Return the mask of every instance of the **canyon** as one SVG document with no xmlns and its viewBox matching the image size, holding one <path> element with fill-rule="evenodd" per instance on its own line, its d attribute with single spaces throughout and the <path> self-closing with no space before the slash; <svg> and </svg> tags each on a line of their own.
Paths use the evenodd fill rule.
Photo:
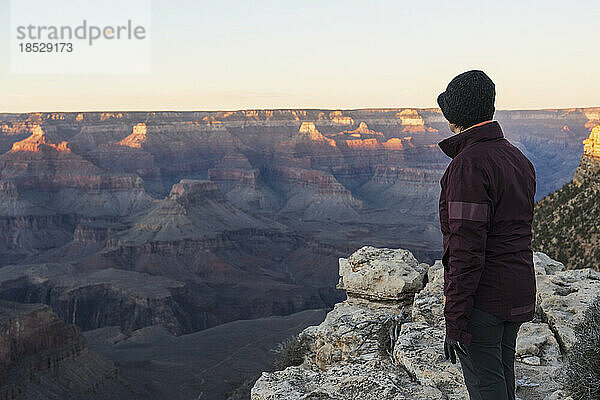
<svg viewBox="0 0 600 400">
<path fill-rule="evenodd" d="M 336 288 L 338 260 L 365 245 L 409 249 L 419 261 L 430 264 L 440 257 L 441 241 L 437 211 L 440 178 L 449 161 L 436 144 L 451 134 L 439 109 L 364 109 L 360 110 L 256 110 L 199 112 L 108 112 L 0 114 L 0 299 L 21 303 L 42 303 L 51 307 L 56 317 L 95 340 L 107 334 L 149 342 L 148 346 L 158 346 L 145 332 L 156 332 L 174 342 L 188 343 L 190 336 L 242 320 L 298 315 L 304 310 L 329 308 L 345 299 L 344 291 Z M 508 139 L 527 155 L 536 167 L 538 200 L 570 181 L 577 169 L 584 139 L 586 160 L 597 158 L 600 107 L 547 110 L 500 111 L 496 113 Z M 118 352 L 102 340 L 95 348 L 110 362 Z"/>
<path fill-rule="evenodd" d="M 331 307 L 343 294 L 334 288 L 337 259 L 364 245 L 407 248 L 426 263 L 438 259 L 441 240 L 437 214 L 439 180 L 449 160 L 437 147 L 437 142 L 450 135 L 446 122 L 438 109 L 369 109 L 361 110 L 249 110 L 225 112 L 120 112 L 0 114 L 0 268 L 0 299 L 52 303 L 60 317 L 72 323 L 75 308 L 102 293 L 124 304 L 122 320 L 137 321 L 122 328 L 135 329 L 161 321 L 173 334 L 187 333 L 235 320 L 294 313 L 305 309 Z M 538 199 L 559 188 L 573 176 L 586 137 L 586 152 L 594 152 L 598 144 L 588 135 L 600 122 L 599 108 L 496 112 L 508 138 L 534 162 L 538 178 Z M 114 324 L 114 309 L 107 305 L 104 309 L 90 309 L 79 314 L 75 323 L 85 330 Z M 162 317 L 143 311 L 157 307 L 139 304 L 143 301 L 161 303 Z M 159 298 L 146 294 L 145 286 L 158 287 Z M 124 278 L 136 284 L 122 285 Z"/>
</svg>

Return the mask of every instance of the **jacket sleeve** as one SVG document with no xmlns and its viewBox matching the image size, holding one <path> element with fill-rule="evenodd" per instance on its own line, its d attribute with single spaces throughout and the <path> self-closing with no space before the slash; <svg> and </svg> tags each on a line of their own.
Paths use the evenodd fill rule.
<svg viewBox="0 0 600 400">
<path fill-rule="evenodd" d="M 488 180 L 485 172 L 469 162 L 464 162 L 449 165 L 445 195 L 446 207 L 448 218 L 447 266 L 444 271 L 444 293 L 446 300 L 444 311 L 446 323 L 446 332 L 449 337 L 466 344 L 471 343 L 471 335 L 466 331 L 474 303 L 474 298 L 485 263 L 485 254 L 492 202 L 488 192 Z"/>
</svg>

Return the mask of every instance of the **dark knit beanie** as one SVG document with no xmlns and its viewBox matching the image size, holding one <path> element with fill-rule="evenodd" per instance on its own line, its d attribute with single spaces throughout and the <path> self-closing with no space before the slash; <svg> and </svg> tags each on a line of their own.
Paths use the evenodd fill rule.
<svg viewBox="0 0 600 400">
<path fill-rule="evenodd" d="M 461 127 L 467 128 L 481 122 L 492 119 L 495 111 L 494 103 L 495 99 L 495 85 L 491 79 L 482 71 L 478 70 L 472 70 L 460 74 L 453 79 L 448 85 L 445 91 L 438 96 L 437 102 L 444 116 L 449 122 Z"/>
</svg>

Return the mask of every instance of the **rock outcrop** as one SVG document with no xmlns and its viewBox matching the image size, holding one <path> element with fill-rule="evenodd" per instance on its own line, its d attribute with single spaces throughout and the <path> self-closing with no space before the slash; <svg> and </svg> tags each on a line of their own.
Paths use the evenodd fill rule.
<svg viewBox="0 0 600 400">
<path fill-rule="evenodd" d="M 280 205 L 280 200 L 277 195 L 265 182 L 259 169 L 254 167 L 243 153 L 230 153 L 223 157 L 215 167 L 208 170 L 208 180 L 216 182 L 229 201 L 236 206 L 246 210 L 269 210 L 278 209 Z"/>
<path fill-rule="evenodd" d="M 64 141 L 56 144 L 50 141 L 41 127 L 37 126 L 33 130 L 32 135 L 24 140 L 14 143 L 12 150 L 0 156 L 0 181 L 11 182 L 17 190 L 24 202 L 35 202 L 39 209 L 45 209 L 47 213 L 53 214 L 114 215 L 123 215 L 135 212 L 148 207 L 151 199 L 145 193 L 144 183 L 138 175 L 118 173 L 107 174 L 100 168 L 72 150 L 71 144 Z M 31 192 L 37 192 L 36 195 L 26 195 Z"/>
<path fill-rule="evenodd" d="M 340 259 L 340 286 L 347 290 L 347 300 L 337 304 L 320 325 L 305 329 L 298 337 L 309 347 L 302 365 L 289 367 L 282 371 L 264 373 L 252 389 L 251 400 L 337 399 L 468 399 L 459 364 L 451 365 L 443 356 L 444 323 L 443 310 L 443 266 L 439 260 L 431 267 L 418 263 L 410 253 L 404 250 L 377 249 L 365 246 L 347 259 Z M 600 293 L 600 274 L 588 268 L 576 271 L 565 270 L 563 265 L 542 253 L 535 253 L 534 259 L 538 286 L 536 319 L 521 326 L 517 342 L 516 357 L 517 396 L 523 400 L 544 399 L 565 399 L 567 395 L 561 391 L 561 367 L 574 339 L 572 328 L 581 318 L 586 308 Z"/>
<path fill-rule="evenodd" d="M 416 292 L 422 289 L 428 266 L 423 263 L 419 263 L 409 251 L 405 250 L 378 249 L 368 246 L 360 249 L 346 259 L 341 258 L 339 264 L 340 280 L 336 288 L 345 290 L 349 298 L 363 298 L 368 300 L 401 302 L 414 296 Z"/>
</svg>

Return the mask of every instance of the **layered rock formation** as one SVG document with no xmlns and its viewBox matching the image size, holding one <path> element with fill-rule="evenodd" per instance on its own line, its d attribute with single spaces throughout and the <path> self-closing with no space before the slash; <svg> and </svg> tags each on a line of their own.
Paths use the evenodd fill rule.
<svg viewBox="0 0 600 400">
<path fill-rule="evenodd" d="M 46 213 L 53 214 L 67 213 L 71 214 L 78 213 L 89 215 L 124 215 L 141 210 L 149 205 L 149 197 L 145 194 L 143 182 L 137 175 L 119 174 L 106 174 L 97 166 L 72 151 L 70 145 L 64 141 L 57 144 L 52 143 L 40 127 L 36 127 L 30 137 L 13 144 L 12 150 L 0 156 L 0 181 L 12 182 L 18 193 L 22 193 L 25 201 L 35 197 L 40 208 L 47 209 Z"/>
<path fill-rule="evenodd" d="M 208 169 L 208 180 L 212 181 L 218 184 L 221 190 L 232 204 L 245 210 L 271 210 L 280 208 L 280 199 L 274 191 L 265 182 L 259 169 L 255 168 L 244 154 L 235 152 L 225 155 L 214 168 Z"/>
<path fill-rule="evenodd" d="M 0 114 L 0 267 L 0 298 L 51 304 L 61 318 L 86 330 L 116 324 L 128 335 L 128 331 L 155 324 L 177 335 L 238 319 L 290 313 L 309 308 L 328 307 L 341 300 L 341 291 L 335 289 L 337 259 L 364 245 L 409 248 L 419 259 L 430 263 L 440 255 L 441 239 L 437 218 L 439 179 L 449 160 L 437 147 L 437 143 L 450 134 L 442 114 L 436 109 L 369 109 L 361 110 L 251 110 L 216 112 L 123 112 Z M 539 198 L 573 177 L 583 140 L 600 121 L 598 109 L 497 112 L 508 138 L 532 159 L 538 174 Z M 591 228 L 594 202 L 585 203 L 586 213 L 570 213 L 568 206 L 556 219 L 563 225 L 570 217 L 590 232 L 591 242 L 579 247 L 592 257 L 596 237 Z M 356 292 L 369 275 L 346 278 Z M 431 303 L 429 308 L 416 312 L 425 319 L 440 303 Z M 536 336 L 548 330 L 535 325 L 531 330 Z M 422 276 L 418 273 L 407 287 L 417 286 Z M 541 351 L 525 356 L 549 360 Z M 543 349 L 547 345 L 535 342 L 529 348 Z M 560 243 L 571 243 L 571 230 Z M 587 197 L 594 198 L 595 190 L 584 189 Z M 438 290 L 433 286 L 418 293 L 433 293 Z M 556 341 L 566 349 L 569 339 Z M 387 300 L 395 305 L 408 299 Z M 547 249 L 559 247 L 550 241 Z"/>
<path fill-rule="evenodd" d="M 312 249 L 285 226 L 271 220 L 252 216 L 230 204 L 214 182 L 203 180 L 183 180 L 174 185 L 169 195 L 133 224 L 131 228 L 113 234 L 107 241 L 106 247 L 97 253 L 76 263 L 80 269 L 124 269 L 185 282 L 185 286 L 175 291 L 175 305 L 169 306 L 180 325 L 184 319 L 184 331 L 203 329 L 228 321 L 296 312 L 308 308 L 322 308 L 338 296 L 333 288 L 326 288 L 322 278 L 330 271 L 319 271 L 313 275 L 301 271 L 301 263 L 294 259 L 299 256 L 298 252 L 315 257 L 323 253 L 323 249 Z M 320 262 L 331 260 L 333 254 L 324 254 Z"/>
<path fill-rule="evenodd" d="M 23 304 L 0 301 L 0 343 L 2 350 L 0 354 L 0 398 L 5 400 L 30 399 L 95 399 L 116 398 L 141 399 L 132 387 L 125 384 L 119 380 L 117 370 L 113 364 L 88 351 L 86 341 L 76 326 L 64 324 L 47 306 L 36 304 Z"/>
<path fill-rule="evenodd" d="M 312 398 L 333 399 L 464 399 L 468 397 L 459 364 L 451 365 L 443 356 L 444 323 L 442 295 L 443 291 L 443 267 L 439 260 L 431 267 L 418 263 L 407 250 L 379 249 L 364 247 L 347 259 L 340 259 L 341 286 L 347 289 L 347 300 L 337 304 L 320 325 L 308 328 L 300 334 L 300 340 L 307 342 L 308 349 L 302 365 L 289 367 L 282 371 L 264 373 L 252 389 L 251 400 L 288 400 Z M 549 398 L 562 399 L 566 396 L 560 389 L 561 367 L 573 341 L 572 326 L 581 319 L 586 308 L 600 293 L 600 273 L 587 269 L 567 271 L 562 264 L 541 253 L 535 253 L 534 260 L 538 285 L 538 296 L 535 320 L 522 325 L 517 341 L 516 362 L 517 396 L 524 400 Z"/>
<path fill-rule="evenodd" d="M 151 325 L 160 325 L 175 335 L 196 330 L 197 321 L 203 318 L 199 315 L 191 315 L 185 308 L 185 296 L 184 283 L 173 280 L 130 271 L 107 269 L 96 271 L 82 271 L 69 264 L 24 265 L 0 267 L 0 298 L 26 303 L 46 302 L 65 321 L 78 326 L 84 331 L 108 326 L 118 325 L 125 331 L 130 331 Z"/>
<path fill-rule="evenodd" d="M 356 219 L 359 215 L 357 211 L 362 206 L 362 202 L 354 198 L 351 192 L 347 189 L 332 175 L 319 171 L 296 168 L 281 167 L 273 171 L 273 179 L 278 182 L 280 188 L 286 191 L 286 202 L 282 210 L 284 212 L 301 212 L 302 218 L 308 220 L 321 220 L 325 219 L 342 220 L 349 220 Z"/>
</svg>

